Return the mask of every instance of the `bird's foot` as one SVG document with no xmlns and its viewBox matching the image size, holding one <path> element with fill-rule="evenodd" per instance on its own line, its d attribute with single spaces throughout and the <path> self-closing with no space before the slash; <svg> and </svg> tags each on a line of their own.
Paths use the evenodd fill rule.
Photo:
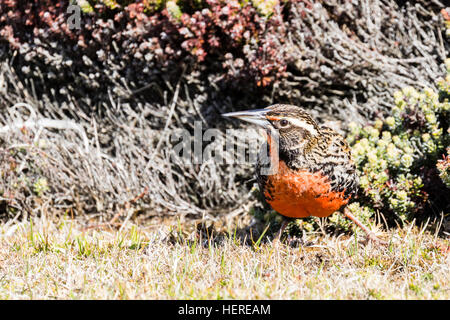
<svg viewBox="0 0 450 320">
<path fill-rule="evenodd" d="M 288 222 L 287 220 L 283 220 L 282 224 L 279 231 L 278 230 L 277 234 L 273 240 L 272 243 L 274 247 L 279 247 L 277 246 L 281 245 L 281 238 L 285 229 L 288 224 Z"/>
</svg>

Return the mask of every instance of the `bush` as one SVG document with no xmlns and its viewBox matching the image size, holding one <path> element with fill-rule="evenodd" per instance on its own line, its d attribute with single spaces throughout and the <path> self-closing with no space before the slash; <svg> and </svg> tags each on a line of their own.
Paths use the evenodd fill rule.
<svg viewBox="0 0 450 320">
<path fill-rule="evenodd" d="M 450 142 L 449 121 L 450 104 L 448 99 L 450 78 L 450 59 L 447 59 L 448 74 L 445 80 L 439 81 L 439 93 L 429 88 L 420 92 L 410 86 L 394 94 L 395 104 L 387 118 L 379 118 L 371 125 L 363 127 L 354 123 L 350 127 L 351 131 L 348 137 L 355 159 L 360 177 L 360 203 L 374 210 L 379 210 L 388 218 L 394 218 L 401 221 L 410 221 L 414 218 L 422 220 L 435 214 L 440 215 L 443 211 L 447 213 L 450 207 L 448 176 L 448 156 L 442 160 L 444 153 Z"/>
<path fill-rule="evenodd" d="M 133 91 L 139 91 L 138 98 L 152 101 L 163 100 L 161 92 L 174 86 L 183 70 L 193 79 L 188 79 L 192 96 L 199 93 L 204 85 L 209 92 L 218 87 L 225 96 L 248 96 L 248 100 L 260 105 L 273 101 L 284 101 L 334 113 L 337 117 L 355 116 L 354 110 L 369 116 L 392 103 L 389 93 L 418 79 L 431 86 L 439 71 L 439 66 L 445 57 L 446 45 L 443 17 L 438 8 L 421 2 L 399 5 L 392 0 L 387 3 L 372 3 L 370 9 L 346 2 L 333 7 L 321 2 L 284 1 L 160 0 L 125 1 L 113 0 L 76 0 L 83 10 L 80 29 L 69 29 L 67 8 L 69 1 L 22 1 L 12 0 L 0 3 L 0 10 L 6 13 L 0 17 L 0 58 L 12 59 L 12 65 L 20 78 L 31 82 L 37 95 L 46 94 L 65 102 L 75 98 L 86 112 L 95 104 L 112 98 L 128 99 Z M 378 24 L 367 26 L 368 12 L 377 12 Z M 444 43 L 436 48 L 435 44 L 440 37 L 444 37 Z"/>
<path fill-rule="evenodd" d="M 167 133 L 180 129 L 193 130 L 192 123 L 202 121 L 204 129 L 230 127 L 232 123 L 219 117 L 222 112 L 266 106 L 273 103 L 288 102 L 309 109 L 318 120 L 363 120 L 391 107 L 393 91 L 418 81 L 434 89 L 434 79 L 441 75 L 441 66 L 448 51 L 441 8 L 420 0 L 413 3 L 396 1 L 371 2 L 366 5 L 339 0 L 336 5 L 321 1 L 220 1 L 86 0 L 77 2 L 83 7 L 80 29 L 69 29 L 67 6 L 74 1 L 62 0 L 0 1 L 0 123 L 2 127 L 11 124 L 10 107 L 19 102 L 28 102 L 39 118 L 70 120 L 81 126 L 101 157 L 92 152 L 86 155 L 77 147 L 82 144 L 79 136 L 69 130 L 28 130 L 27 134 L 8 131 L 0 140 L 1 173 L 0 190 L 6 190 L 18 211 L 35 212 L 41 202 L 36 196 L 75 213 L 116 213 L 118 206 L 148 190 L 135 207 L 150 214 L 187 214 L 197 217 L 227 213 L 233 210 L 245 211 L 250 198 L 254 169 L 252 163 L 232 167 L 211 162 L 198 166 L 186 161 L 168 161 L 168 155 L 173 145 Z M 48 141 L 44 153 L 54 159 L 50 163 L 42 154 L 43 147 L 29 144 L 37 138 Z M 14 116 L 26 120 L 30 111 L 20 108 L 14 112 Z M 48 189 L 33 185 L 39 178 L 46 179 Z M 12 147 L 27 144 L 26 151 L 10 153 Z M 9 162 L 22 164 L 10 171 Z M 19 181 L 17 190 L 9 190 Z"/>
</svg>

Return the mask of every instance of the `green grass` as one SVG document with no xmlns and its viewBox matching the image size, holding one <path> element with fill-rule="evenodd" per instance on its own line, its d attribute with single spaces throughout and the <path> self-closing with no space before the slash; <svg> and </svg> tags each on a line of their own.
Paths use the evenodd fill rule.
<svg viewBox="0 0 450 320">
<path fill-rule="evenodd" d="M 307 233 L 299 246 L 273 245 L 268 237 L 262 234 L 263 229 L 253 233 L 254 240 L 247 241 L 231 226 L 223 232 L 187 231 L 184 225 L 176 222 L 171 225 L 162 223 L 155 227 L 129 223 L 123 226 L 122 230 L 93 228 L 83 230 L 85 222 L 62 218 L 58 221 L 50 221 L 43 217 L 30 221 L 0 224 L 0 299 L 450 299 L 450 261 L 448 253 L 449 241 L 412 225 L 383 234 L 391 243 L 386 247 L 377 246 L 371 243 L 363 245 L 358 236 L 332 236 L 320 233 Z"/>
</svg>

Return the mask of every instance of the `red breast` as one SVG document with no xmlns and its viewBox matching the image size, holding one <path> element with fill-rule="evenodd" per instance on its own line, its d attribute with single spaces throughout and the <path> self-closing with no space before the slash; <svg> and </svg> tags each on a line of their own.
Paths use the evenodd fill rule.
<svg viewBox="0 0 450 320">
<path fill-rule="evenodd" d="M 320 172 L 311 173 L 305 170 L 296 171 L 289 169 L 283 161 L 280 161 L 277 173 L 268 176 L 264 189 L 264 193 L 266 200 L 271 206 L 275 210 L 282 215 L 293 218 L 302 218 L 310 216 L 325 217 L 340 209 L 344 205 L 348 203 L 349 199 L 344 196 L 345 191 L 339 192 L 333 191 L 330 184 L 329 179 Z"/>
</svg>

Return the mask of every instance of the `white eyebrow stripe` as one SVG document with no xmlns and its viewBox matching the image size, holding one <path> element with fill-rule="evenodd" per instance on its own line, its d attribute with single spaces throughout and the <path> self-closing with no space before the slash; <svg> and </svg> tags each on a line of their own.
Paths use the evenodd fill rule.
<svg viewBox="0 0 450 320">
<path fill-rule="evenodd" d="M 289 120 L 289 122 L 295 126 L 302 128 L 309 132 L 312 135 L 316 135 L 317 133 L 317 131 L 313 125 L 309 124 L 302 120 L 296 118 L 286 117 L 287 120 Z"/>
</svg>

